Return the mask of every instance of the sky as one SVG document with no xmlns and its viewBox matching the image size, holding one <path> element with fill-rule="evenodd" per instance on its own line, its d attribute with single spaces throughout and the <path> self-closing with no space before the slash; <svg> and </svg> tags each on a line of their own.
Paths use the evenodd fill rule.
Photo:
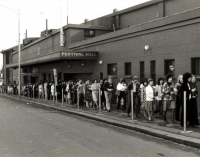
<svg viewBox="0 0 200 157">
<path fill-rule="evenodd" d="M 46 29 L 46 19 L 48 19 L 48 29 L 58 29 L 61 25 L 63 26 L 67 24 L 67 13 L 70 20 L 68 20 L 69 24 L 78 24 L 83 23 L 86 18 L 90 20 L 109 14 L 113 12 L 113 9 L 118 8 L 116 9 L 120 10 L 131 7 L 135 5 L 149 1 L 151 0 L 68 0 L 68 4 L 66 0 L 0 0 L 0 51 L 7 49 L 16 45 L 18 45 L 18 12 L 20 9 L 20 42 L 21 44 L 25 36 L 26 28 L 27 30 L 27 37 L 39 37 L 41 32 Z M 3 63 L 2 55 L 0 53 L 0 68 L 2 67 Z"/>
</svg>

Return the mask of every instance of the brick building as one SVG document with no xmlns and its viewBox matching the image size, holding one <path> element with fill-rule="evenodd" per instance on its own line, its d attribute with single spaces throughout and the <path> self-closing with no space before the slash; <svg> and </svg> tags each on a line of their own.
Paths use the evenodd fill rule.
<svg viewBox="0 0 200 157">
<path fill-rule="evenodd" d="M 53 79 L 53 69 L 57 69 L 58 73 L 58 78 L 61 80 L 94 79 L 94 78 L 101 79 L 108 76 L 113 76 L 113 80 L 116 85 L 121 77 L 126 77 L 128 82 L 131 75 L 136 75 L 147 78 L 151 77 L 156 80 L 161 76 L 165 76 L 169 71 L 169 65 L 175 64 L 175 77 L 186 72 L 191 72 L 199 78 L 200 74 L 200 0 L 154 0 L 119 11 L 113 9 L 113 13 L 93 20 L 85 20 L 83 24 L 77 25 L 70 24 L 63 27 L 63 32 L 64 46 L 60 46 L 60 30 L 46 30 L 42 32 L 40 38 L 32 38 L 24 39 L 21 51 L 22 83 L 34 82 L 40 82 Z M 18 83 L 18 78 L 17 72 L 18 64 L 18 55 L 17 46 L 2 51 L 4 62 L 4 83 Z"/>
</svg>

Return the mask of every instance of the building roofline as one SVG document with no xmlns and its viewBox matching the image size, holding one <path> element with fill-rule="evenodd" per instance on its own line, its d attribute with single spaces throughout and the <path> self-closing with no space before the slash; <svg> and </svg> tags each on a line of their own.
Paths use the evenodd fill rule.
<svg viewBox="0 0 200 157">
<path fill-rule="evenodd" d="M 148 1 L 137 5 L 121 10 L 120 10 L 116 12 L 105 15 L 94 19 L 88 21 L 88 22 L 102 18 L 109 17 L 111 17 L 123 14 L 136 10 L 146 7 L 152 5 L 162 2 L 166 1 L 168 0 L 150 0 Z"/>
<path fill-rule="evenodd" d="M 69 24 L 65 26 L 63 26 L 64 31 L 65 30 L 71 28 L 77 28 L 88 29 L 103 30 L 108 30 L 112 31 L 114 29 L 106 26 L 87 25 L 81 24 Z M 23 50 L 31 46 L 44 40 L 48 38 L 53 36 L 54 35 L 59 33 L 60 31 L 60 29 L 54 29 L 54 30 L 51 35 L 50 35 L 46 37 L 41 37 L 37 40 L 34 41 L 27 45 L 20 49 Z M 18 51 L 18 50 L 14 52 L 15 53 L 19 52 Z"/>
<path fill-rule="evenodd" d="M 1 51 L 0 52 L 2 54 L 6 53 L 6 52 L 11 50 L 19 46 L 17 45 L 12 47 L 11 47 Z"/>
<path fill-rule="evenodd" d="M 194 19 L 200 17 L 200 7 L 197 7 L 199 8 L 189 10 L 179 13 L 157 19 L 143 23 L 119 30 L 118 31 L 105 34 L 88 39 L 81 41 L 76 42 L 69 45 L 69 49 L 73 49 L 79 47 L 96 43 L 114 38 L 119 37 L 138 32 L 155 28 L 161 27 L 179 22 L 181 22 Z"/>
</svg>

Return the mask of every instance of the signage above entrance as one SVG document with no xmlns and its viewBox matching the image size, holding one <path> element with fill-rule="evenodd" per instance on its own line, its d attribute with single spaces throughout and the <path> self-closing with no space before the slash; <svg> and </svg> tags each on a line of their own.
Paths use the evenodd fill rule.
<svg viewBox="0 0 200 157">
<path fill-rule="evenodd" d="M 97 59 L 98 56 L 98 52 L 96 51 L 80 52 L 71 52 L 67 51 L 69 52 L 65 51 L 61 51 L 61 58 L 68 59 Z"/>
</svg>

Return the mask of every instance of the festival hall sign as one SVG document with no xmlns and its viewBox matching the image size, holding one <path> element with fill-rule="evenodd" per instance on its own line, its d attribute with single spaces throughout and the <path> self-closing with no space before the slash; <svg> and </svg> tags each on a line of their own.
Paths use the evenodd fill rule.
<svg viewBox="0 0 200 157">
<path fill-rule="evenodd" d="M 94 52 L 61 52 L 61 58 L 64 58 L 69 59 L 67 58 L 71 59 L 69 58 L 79 59 L 77 58 L 83 59 L 92 58 L 96 59 L 98 56 L 98 52 L 92 51 Z"/>
</svg>

